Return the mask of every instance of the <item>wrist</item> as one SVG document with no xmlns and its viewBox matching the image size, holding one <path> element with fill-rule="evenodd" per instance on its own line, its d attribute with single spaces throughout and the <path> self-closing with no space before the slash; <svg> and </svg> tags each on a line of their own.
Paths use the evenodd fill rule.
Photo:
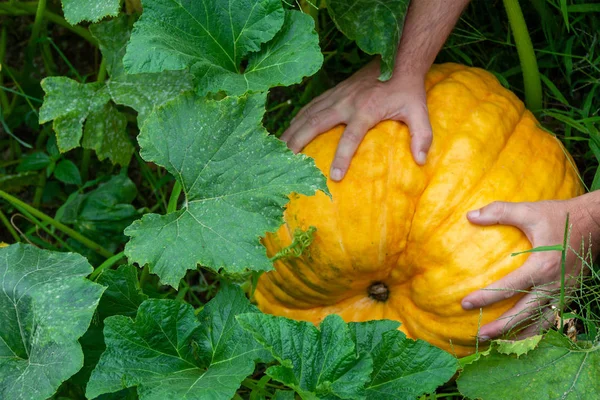
<svg viewBox="0 0 600 400">
<path fill-rule="evenodd" d="M 423 70 L 421 69 L 412 68 L 408 66 L 399 65 L 398 68 L 395 68 L 392 76 L 389 81 L 388 81 L 390 85 L 401 88 L 405 91 L 407 87 L 414 87 L 416 86 L 424 88 L 425 84 L 425 77 L 428 71 L 428 69 Z"/>
<path fill-rule="evenodd" d="M 594 257 L 600 253 L 600 189 L 577 197 L 572 200 L 574 202 L 570 216 L 570 223 L 573 227 L 573 231 L 571 235 L 578 235 L 587 243 L 591 238 L 591 250 Z"/>
</svg>

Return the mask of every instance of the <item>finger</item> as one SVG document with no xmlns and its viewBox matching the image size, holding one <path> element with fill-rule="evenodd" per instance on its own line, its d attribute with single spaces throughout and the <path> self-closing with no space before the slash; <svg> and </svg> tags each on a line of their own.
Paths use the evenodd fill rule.
<svg viewBox="0 0 600 400">
<path fill-rule="evenodd" d="M 516 340 L 521 340 L 531 336 L 540 334 L 547 330 L 554 324 L 557 314 L 557 310 L 548 305 L 543 311 L 540 315 L 534 316 L 530 322 L 517 332 L 514 337 L 510 338 Z"/>
<path fill-rule="evenodd" d="M 411 152 L 416 163 L 420 165 L 424 165 L 433 139 L 431 124 L 430 123 L 428 111 L 425 100 L 417 101 L 415 105 L 410 107 L 404 121 L 408 126 L 411 138 Z"/>
<path fill-rule="evenodd" d="M 529 203 L 522 202 L 516 203 L 497 201 L 491 203 L 480 209 L 469 211 L 467 215 L 468 220 L 474 224 L 487 226 L 496 224 L 509 225 L 517 227 L 523 231 L 534 221 L 536 217 Z"/>
<path fill-rule="evenodd" d="M 532 287 L 545 285 L 548 278 L 546 272 L 548 270 L 547 263 L 551 262 L 546 255 L 532 254 L 519 269 L 513 271 L 499 280 L 489 285 L 484 288 L 471 293 L 462 299 L 462 305 L 463 309 L 467 310 L 484 307 L 497 302 L 507 299 Z"/>
<path fill-rule="evenodd" d="M 545 296 L 539 295 L 536 291 L 524 296 L 516 303 L 514 307 L 504 313 L 497 319 L 481 327 L 479 331 L 478 336 L 483 340 L 498 337 L 508 332 L 517 327 L 524 322 L 529 320 L 533 317 L 540 314 L 550 300 Z"/>
<path fill-rule="evenodd" d="M 311 105 L 316 105 L 316 104 L 328 99 L 335 88 L 331 88 L 326 91 L 320 95 L 311 100 L 308 104 L 301 108 L 301 110 L 294 116 L 290 122 L 293 123 L 298 119 L 304 115 L 310 108 Z M 328 101 L 329 104 L 333 103 L 333 101 Z"/>
<path fill-rule="evenodd" d="M 317 113 L 307 117 L 306 122 L 302 123 L 302 120 L 299 120 L 295 123 L 302 124 L 296 131 L 291 134 L 287 140 L 287 144 L 290 149 L 296 153 L 300 151 L 313 139 L 318 135 L 325 132 L 342 123 L 346 122 L 345 116 L 340 113 L 337 108 L 329 107 Z"/>
<path fill-rule="evenodd" d="M 280 139 L 286 142 L 301 128 L 307 123 L 307 119 L 313 115 L 322 111 L 332 106 L 333 102 L 329 100 L 325 99 L 320 101 L 315 99 L 301 109 L 299 113 L 292 120 L 287 130 L 281 135 Z"/>
<path fill-rule="evenodd" d="M 340 139 L 330 170 L 330 176 L 332 180 L 339 181 L 343 179 L 349 167 L 352 158 L 367 132 L 376 122 L 371 118 L 363 116 L 353 119 L 349 122 Z"/>
</svg>

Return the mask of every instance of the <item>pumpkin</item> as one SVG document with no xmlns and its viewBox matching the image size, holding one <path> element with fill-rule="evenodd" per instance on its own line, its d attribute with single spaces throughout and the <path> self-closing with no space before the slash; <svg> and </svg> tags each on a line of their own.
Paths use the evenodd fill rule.
<svg viewBox="0 0 600 400">
<path fill-rule="evenodd" d="M 409 131 L 404 124 L 393 121 L 381 122 L 368 132 L 356 153 L 346 176 L 342 182 L 327 181 L 332 198 L 321 192 L 313 196 L 292 194 L 284 214 L 285 224 L 275 233 L 266 234 L 263 242 L 270 257 L 291 244 L 295 231 L 317 227 L 312 243 L 300 257 L 287 257 L 274 262 L 275 270 L 261 275 L 255 293 L 255 300 L 261 311 L 317 324 L 329 314 L 338 314 L 346 321 L 389 319 L 402 322 L 400 329 L 410 337 L 425 340 L 458 356 L 474 353 L 478 327 L 495 319 L 513 306 L 520 296 L 516 295 L 480 310 L 462 310 L 461 298 L 494 282 L 522 265 L 528 255 L 510 255 L 532 247 L 520 229 L 510 226 L 476 226 L 467 220 L 466 213 L 496 200 L 515 202 L 570 198 L 584 193 L 574 163 L 558 139 L 541 129 L 535 118 L 512 92 L 504 88 L 492 74 L 483 70 L 455 64 L 433 65 L 426 78 L 427 102 L 434 140 L 425 166 L 416 165 L 411 155 Z M 327 176 L 344 127 L 338 126 L 314 139 L 302 152 L 314 159 L 318 168 Z"/>
</svg>

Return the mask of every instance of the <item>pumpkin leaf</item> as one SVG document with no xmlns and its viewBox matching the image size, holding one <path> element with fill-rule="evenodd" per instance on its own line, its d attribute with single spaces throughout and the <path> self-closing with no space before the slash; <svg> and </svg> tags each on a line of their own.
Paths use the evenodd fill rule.
<svg viewBox="0 0 600 400">
<path fill-rule="evenodd" d="M 65 19 L 72 25 L 75 25 L 83 21 L 87 21 L 96 22 L 107 16 L 117 16 L 120 10 L 120 0 L 62 0 L 63 11 Z"/>
<path fill-rule="evenodd" d="M 364 386 L 369 380 L 373 367 L 372 358 L 367 354 L 357 354 L 350 330 L 338 315 L 330 315 L 323 320 L 318 330 L 313 324 L 265 314 L 245 314 L 237 317 L 242 327 L 251 333 L 257 341 L 266 348 L 281 365 L 268 367 L 266 372 L 271 378 L 293 388 L 304 399 L 349 399 L 364 398 Z"/>
<path fill-rule="evenodd" d="M 130 73 L 144 73 L 191 68 L 198 81 L 198 94 L 223 91 L 231 95 L 241 95 L 249 91 L 263 91 L 275 85 L 288 85 L 300 82 L 303 76 L 311 75 L 319 69 L 323 59 L 312 19 L 299 11 L 284 11 L 280 0 L 207 0 L 198 5 L 192 2 L 176 3 L 170 0 L 144 0 L 144 13 L 136 24 L 124 59 L 125 67 Z M 242 68 L 243 60 L 248 64 Z"/>
<path fill-rule="evenodd" d="M 385 81 L 391 78 L 394 66 L 397 50 L 399 45 L 404 23 L 410 0 L 380 0 L 375 2 L 367 0 L 355 0 L 350 7 L 346 0 L 328 0 L 327 7 L 329 14 L 340 31 L 350 39 L 355 41 L 359 48 L 369 55 L 381 54 L 381 73 L 379 79 Z"/>
<path fill-rule="evenodd" d="M 185 92 L 193 89 L 193 77 L 185 71 L 172 71 L 159 74 L 150 74 L 128 75 L 123 66 L 123 57 L 132 30 L 126 15 L 118 18 L 90 26 L 90 30 L 97 40 L 103 56 L 107 61 L 107 69 L 110 79 L 103 83 L 99 82 L 83 84 L 65 77 L 48 77 L 41 82 L 45 93 L 44 102 L 40 110 L 40 124 L 52 121 L 60 152 L 66 152 L 79 146 L 83 135 L 83 147 L 95 150 L 100 161 L 107 158 L 114 164 L 127 165 L 131 158 L 134 148 L 127 135 L 126 128 L 127 122 L 125 116 L 114 107 L 110 102 L 131 107 L 138 112 L 138 121 L 140 125 L 155 107 Z"/>
<path fill-rule="evenodd" d="M 398 330 L 398 322 L 384 320 L 349 324 L 359 354 L 370 354 L 373 360 L 373 369 L 370 382 L 365 386 L 367 398 L 388 399 L 414 399 L 426 393 L 434 392 L 436 388 L 449 380 L 458 369 L 458 362 L 452 355 L 421 340 L 408 339 L 405 334 Z"/>
<path fill-rule="evenodd" d="M 140 305 L 135 320 L 124 316 L 113 316 L 106 319 L 104 333 L 107 348 L 91 376 L 86 392 L 87 398 L 94 398 L 101 394 L 115 392 L 124 388 L 136 386 L 141 400 L 173 398 L 189 400 L 194 399 L 231 399 L 244 378 L 254 370 L 254 360 L 269 361 L 270 357 L 239 325 L 234 318 L 237 314 L 259 312 L 249 302 L 239 288 L 227 286 L 221 288 L 217 296 L 206 305 L 197 318 L 191 305 L 171 300 L 148 299 Z"/>
<path fill-rule="evenodd" d="M 96 188 L 85 193 L 75 192 L 69 196 L 68 200 L 60 207 L 56 214 L 56 219 L 71 226 L 88 237 L 93 237 L 97 242 L 113 251 L 127 239 L 123 234 L 124 229 L 141 215 L 131 203 L 137 195 L 137 189 L 135 185 L 125 174 L 121 173 L 112 177 L 106 182 L 102 183 Z M 77 245 L 73 242 L 76 249 L 82 247 Z M 90 256 L 94 252 L 89 252 Z M 88 254 L 87 250 L 84 254 Z"/>
<path fill-rule="evenodd" d="M 98 277 L 97 282 L 106 287 L 98 308 L 98 312 L 101 320 L 114 315 L 122 315 L 131 317 L 135 317 L 138 307 L 149 297 L 142 292 L 137 276 L 137 268 L 130 265 L 123 265 L 115 270 L 104 270 Z"/>
<path fill-rule="evenodd" d="M 505 355 L 497 352 L 497 345 L 493 343 L 491 352 L 472 364 L 466 365 L 457 382 L 461 393 L 470 398 L 483 398 L 487 400 L 514 398 L 549 399 L 571 399 L 594 398 L 600 390 L 600 370 L 598 366 L 600 362 L 600 346 L 596 344 L 582 347 L 578 347 L 565 336 L 555 331 L 549 331 L 534 349 L 520 356 L 515 354 Z"/>
<path fill-rule="evenodd" d="M 498 353 L 509 355 L 514 354 L 518 357 L 527 353 L 537 347 L 542 337 L 541 335 L 537 335 L 521 340 L 516 341 L 512 340 L 495 340 L 495 348 Z"/>
<path fill-rule="evenodd" d="M 45 251 L 29 245 L 14 244 L 0 249 L 0 323 L 0 399 L 45 399 L 53 395 L 61 384 L 83 366 L 83 354 L 78 340 L 87 330 L 104 288 L 84 278 L 93 270 L 85 258 L 77 254 Z"/>
<path fill-rule="evenodd" d="M 318 44 L 318 37 L 314 31 L 314 22 L 311 17 L 301 12 L 288 10 L 285 14 L 285 20 L 282 28 L 273 39 L 261 46 L 261 51 L 249 55 L 247 66 L 242 74 L 204 61 L 193 65 L 192 71 L 198 80 L 198 95 L 221 90 L 231 95 L 241 95 L 247 92 L 265 91 L 274 86 L 284 86 L 299 83 L 304 76 L 310 76 L 318 71 L 323 61 L 323 57 Z"/>
<path fill-rule="evenodd" d="M 199 263 L 216 271 L 222 268 L 231 273 L 238 273 L 247 270 L 270 270 L 273 266 L 258 238 L 266 232 L 276 230 L 282 222 L 282 208 L 288 201 L 288 193 L 295 192 L 309 195 L 318 190 L 326 190 L 326 180 L 307 156 L 294 156 L 284 143 L 269 135 L 261 124 L 264 109 L 265 95 L 259 94 L 241 98 L 228 97 L 218 102 L 186 94 L 159 108 L 147 119 L 138 138 L 141 148 L 141 156 L 146 160 L 163 166 L 181 182 L 186 198 L 184 209 L 165 215 L 147 214 L 126 229 L 124 233 L 132 238 L 124 250 L 130 261 L 150 266 L 150 271 L 158 275 L 163 283 L 176 287 L 188 269 L 195 269 Z"/>
<path fill-rule="evenodd" d="M 92 372 L 106 348 L 103 335 L 104 319 L 110 316 L 119 315 L 134 317 L 140 304 L 149 297 L 141 291 L 137 275 L 137 270 L 134 266 L 123 265 L 116 270 L 106 269 L 97 277 L 97 282 L 106 287 L 97 309 L 97 314 L 85 335 L 80 340 L 84 354 L 84 366 L 72 379 L 84 387 Z"/>
<path fill-rule="evenodd" d="M 98 41 L 101 52 L 107 63 L 107 69 L 110 79 L 105 83 L 113 101 L 117 104 L 129 106 L 138 112 L 138 121 L 140 126 L 153 109 L 158 106 L 186 91 L 193 90 L 193 77 L 186 71 L 169 71 L 158 73 L 127 74 L 123 64 L 127 44 L 131 35 L 131 25 L 126 15 L 118 18 L 90 26 L 90 30 L 92 34 Z"/>
<path fill-rule="evenodd" d="M 41 84 L 45 94 L 44 100 L 39 115 L 40 123 L 45 123 L 53 120 L 53 128 L 56 133 L 58 149 L 63 153 L 79 146 L 83 131 L 83 122 L 92 112 L 99 113 L 103 107 L 110 99 L 109 95 L 104 84 L 96 83 L 82 84 L 65 77 L 49 77 L 42 80 Z"/>
</svg>

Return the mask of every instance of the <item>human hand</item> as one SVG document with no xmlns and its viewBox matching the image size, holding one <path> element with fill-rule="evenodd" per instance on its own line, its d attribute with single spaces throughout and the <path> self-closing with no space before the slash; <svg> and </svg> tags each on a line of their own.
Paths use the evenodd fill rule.
<svg viewBox="0 0 600 400">
<path fill-rule="evenodd" d="M 299 152 L 316 136 L 340 124 L 347 124 L 339 143 L 330 170 L 331 180 L 338 181 L 345 176 L 353 156 L 367 131 L 379 122 L 385 120 L 397 120 L 407 124 L 411 135 L 411 152 L 416 163 L 423 166 L 432 141 L 432 132 L 429 120 L 424 83 L 425 72 L 404 73 L 398 70 L 389 81 L 382 82 L 377 79 L 379 75 L 379 61 L 375 60 L 338 85 L 314 99 L 301 109 L 281 137 L 294 152 Z"/>
<path fill-rule="evenodd" d="M 567 293 L 578 285 L 578 276 L 589 268 L 583 265 L 579 254 L 585 255 L 588 249 L 589 239 L 591 233 L 593 255 L 598 253 L 598 240 L 600 232 L 600 222 L 597 218 L 598 202 L 598 195 L 594 192 L 570 200 L 523 203 L 494 202 L 481 209 L 468 212 L 467 217 L 471 223 L 482 225 L 490 225 L 499 224 L 515 226 L 525 233 L 533 247 L 547 246 L 563 244 L 564 240 L 566 217 L 569 213 L 569 222 L 571 226 L 569 247 L 566 255 L 565 287 Z M 471 293 L 462 300 L 462 307 L 467 310 L 482 307 L 511 297 L 517 293 L 527 292 L 513 307 L 496 320 L 481 327 L 479 333 L 480 340 L 485 340 L 499 336 L 513 330 L 517 333 L 515 338 L 525 338 L 549 327 L 553 322 L 561 284 L 561 251 L 544 251 L 531 253 L 525 263 L 518 269 L 483 289 Z M 585 246 L 584 252 L 581 251 L 583 239 Z"/>
</svg>

